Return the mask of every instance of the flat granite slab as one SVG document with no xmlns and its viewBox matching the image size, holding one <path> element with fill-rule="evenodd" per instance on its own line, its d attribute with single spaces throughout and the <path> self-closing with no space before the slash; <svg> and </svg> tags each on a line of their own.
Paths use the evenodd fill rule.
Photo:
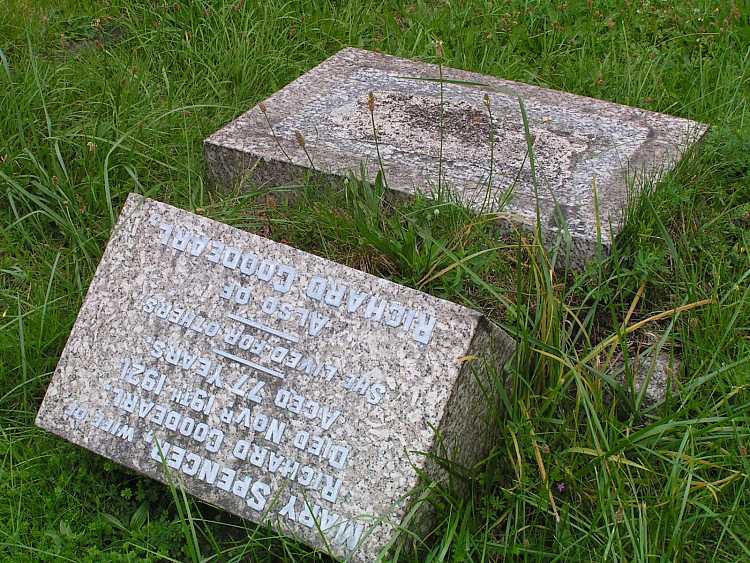
<svg viewBox="0 0 750 563">
<path fill-rule="evenodd" d="M 519 100 L 525 104 L 534 146 L 541 224 L 548 240 L 563 227 L 573 235 L 573 253 L 583 261 L 593 253 L 597 237 L 596 186 L 602 243 L 610 246 L 609 222 L 615 235 L 621 227 L 622 212 L 628 198 L 629 183 L 637 186 L 644 180 L 654 181 L 674 166 L 684 151 L 707 131 L 708 125 L 667 115 L 460 70 L 443 68 L 442 112 L 438 66 L 347 47 L 204 140 L 205 155 L 213 182 L 228 186 L 249 175 L 258 183 L 277 185 L 295 181 L 306 168 L 336 178 L 360 172 L 363 162 L 371 182 L 380 168 L 368 100 L 370 92 L 374 98 L 374 118 L 382 163 L 391 189 L 408 194 L 433 191 L 438 185 L 442 121 L 443 183 L 453 189 L 461 201 L 479 211 L 500 212 L 502 221 L 510 220 L 527 228 L 536 225 L 535 192 Z"/>
<path fill-rule="evenodd" d="M 488 448 L 484 413 L 490 372 L 507 361 L 515 346 L 511 339 L 477 312 L 153 200 L 129 194 L 36 418 L 39 426 L 157 480 L 180 481 L 189 493 L 238 515 L 288 533 L 335 556 L 354 561 L 372 561 L 398 537 L 398 529 L 415 506 L 410 494 L 419 488 L 421 470 L 437 479 L 445 478 L 431 454 L 468 466 L 483 458 Z"/>
</svg>

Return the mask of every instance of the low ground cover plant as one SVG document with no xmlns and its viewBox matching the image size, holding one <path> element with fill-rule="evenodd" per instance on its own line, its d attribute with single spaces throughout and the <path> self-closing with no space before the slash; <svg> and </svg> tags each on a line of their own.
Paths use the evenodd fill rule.
<svg viewBox="0 0 750 563">
<path fill-rule="evenodd" d="M 7 0 L 0 23 L 0 557 L 8 561 L 328 561 L 309 548 L 196 501 L 34 428 L 33 419 L 124 199 L 131 190 L 486 312 L 518 339 L 518 353 L 501 377 L 513 381 L 511 393 L 497 385 L 496 444 L 465 495 L 448 488 L 436 488 L 437 524 L 430 534 L 397 557 L 403 561 L 595 560 L 737 561 L 750 558 L 749 436 L 750 376 L 750 112 L 750 7 L 743 2 L 573 1 L 565 3 L 491 2 L 257 2 L 205 0 L 138 2 L 132 0 L 35 2 Z M 468 212 L 446 196 L 393 202 L 355 180 L 336 188 L 313 180 L 275 190 L 216 191 L 207 186 L 201 139 L 347 44 L 435 62 L 437 39 L 444 64 L 677 115 L 712 124 L 709 134 L 675 171 L 633 201 L 613 249 L 580 272 L 557 268 L 563 249 L 543 249 L 534 233 L 498 233 L 491 217 Z M 661 403 L 653 404 L 631 378 L 639 353 L 651 346 L 678 361 L 674 383 Z"/>
</svg>

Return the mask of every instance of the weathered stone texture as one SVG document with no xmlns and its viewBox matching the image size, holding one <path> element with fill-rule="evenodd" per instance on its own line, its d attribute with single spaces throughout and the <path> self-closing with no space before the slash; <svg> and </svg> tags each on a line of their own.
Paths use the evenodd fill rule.
<svg viewBox="0 0 750 563">
<path fill-rule="evenodd" d="M 635 344 L 631 349 L 631 355 L 626 363 L 623 353 L 618 354 L 612 363 L 611 372 L 615 379 L 627 389 L 633 391 L 637 396 L 642 394 L 644 406 L 648 407 L 662 403 L 668 396 L 679 392 L 679 384 L 678 375 L 680 371 L 681 362 L 679 357 L 675 355 L 673 350 L 669 350 L 659 344 L 660 336 L 653 333 L 646 333 L 644 342 Z"/>
<path fill-rule="evenodd" d="M 512 341 L 475 311 L 131 193 L 117 223 L 39 411 L 37 424 L 71 441 L 163 482 L 166 469 L 193 495 L 251 520 L 265 523 L 342 558 L 371 562 L 396 537 L 395 528 L 401 523 L 422 469 L 442 477 L 421 453 L 439 453 L 435 428 L 455 460 L 471 466 L 486 453 L 487 439 L 482 416 L 487 404 L 479 389 L 492 384 L 484 366 L 502 366 L 514 348 Z"/>
<path fill-rule="evenodd" d="M 474 209 L 495 212 L 526 228 L 536 225 L 536 204 L 538 199 L 542 229 L 548 242 L 562 227 L 572 234 L 574 258 L 583 262 L 593 254 L 599 232 L 605 248 L 611 244 L 610 223 L 615 234 L 619 231 L 630 185 L 656 180 L 675 165 L 681 154 L 707 131 L 705 124 L 599 100 L 449 68 L 443 68 L 442 105 L 438 66 L 347 47 L 264 101 L 265 114 L 259 104 L 205 140 L 205 155 L 215 183 L 231 185 L 248 174 L 259 184 L 278 185 L 299 179 L 302 170 L 313 168 L 334 178 L 360 172 L 362 162 L 372 182 L 380 167 L 367 95 L 372 92 L 375 100 L 374 119 L 382 163 L 391 189 L 410 194 L 433 191 L 437 186 L 442 141 L 443 183 L 456 191 L 462 201 Z M 525 105 L 533 142 L 537 181 L 534 185 L 519 100 Z M 298 142 L 299 133 L 305 140 L 304 149 Z"/>
</svg>

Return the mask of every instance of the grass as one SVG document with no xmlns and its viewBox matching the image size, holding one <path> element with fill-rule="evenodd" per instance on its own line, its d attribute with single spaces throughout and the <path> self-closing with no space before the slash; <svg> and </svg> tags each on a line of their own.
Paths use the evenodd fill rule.
<svg viewBox="0 0 750 563">
<path fill-rule="evenodd" d="M 499 439 L 467 496 L 440 489 L 433 497 L 440 518 L 417 552 L 403 553 L 402 561 L 592 560 L 635 561 L 734 561 L 750 559 L 750 409 L 750 111 L 750 7 L 746 2 L 668 1 L 529 3 L 522 0 L 449 2 L 230 2 L 201 0 L 160 2 L 62 0 L 58 2 L 5 1 L 0 33 L 0 560 L 88 561 L 319 561 L 327 558 L 263 528 L 241 521 L 34 428 L 36 412 L 126 193 L 135 191 L 487 312 L 517 338 L 520 348 L 506 375 L 514 382 L 512 394 L 501 394 L 506 413 L 495 421 Z M 343 46 L 354 45 L 434 61 L 433 41 L 443 40 L 444 64 L 629 104 L 710 123 L 713 127 L 700 150 L 632 205 L 612 253 L 579 274 L 552 270 L 555 253 L 545 253 L 530 235 L 498 238 L 487 217 L 475 216 L 447 201 L 385 202 L 355 182 L 339 191 L 307 182 L 294 202 L 249 193 L 208 191 L 200 140 Z M 620 356 L 629 367 L 639 346 L 652 342 L 681 360 L 677 387 L 661 405 L 650 405 L 634 386 L 617 382 L 609 361 Z"/>
</svg>

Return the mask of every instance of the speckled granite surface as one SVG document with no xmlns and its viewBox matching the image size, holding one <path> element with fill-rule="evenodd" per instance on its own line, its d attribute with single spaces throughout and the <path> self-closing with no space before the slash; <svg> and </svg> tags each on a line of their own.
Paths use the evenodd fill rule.
<svg viewBox="0 0 750 563">
<path fill-rule="evenodd" d="M 346 560 L 373 561 L 395 538 L 422 469 L 443 477 L 419 452 L 445 454 L 467 465 L 478 461 L 487 449 L 481 417 L 488 403 L 481 397 L 486 368 L 504 364 L 513 350 L 513 341 L 476 312 L 170 206 L 131 193 L 120 216 L 39 411 L 36 424 L 64 438 L 163 482 L 166 470 L 192 494 L 243 517 L 272 526 Z"/>
<path fill-rule="evenodd" d="M 597 234 L 597 203 L 602 226 L 601 239 L 605 246 L 611 245 L 609 223 L 617 234 L 628 195 L 628 182 L 638 184 L 645 178 L 654 180 L 673 167 L 682 153 L 708 130 L 705 124 L 603 101 L 449 68 L 443 68 L 444 82 L 441 113 L 438 66 L 347 47 L 264 101 L 265 115 L 259 104 L 205 140 L 205 154 L 213 181 L 228 186 L 250 174 L 256 182 L 277 185 L 297 180 L 304 170 L 313 167 L 320 173 L 336 177 L 360 171 L 363 162 L 370 180 L 376 176 L 379 166 L 368 101 L 370 91 L 375 99 L 374 117 L 382 162 L 392 189 L 405 193 L 428 192 L 438 185 L 441 120 L 443 135 L 443 179 L 470 207 L 503 213 L 501 218 L 529 228 L 536 223 L 536 199 L 518 98 L 525 104 L 534 141 L 541 225 L 549 242 L 562 227 L 572 233 L 574 259 L 584 262 L 594 251 Z M 299 132 L 305 140 L 304 151 L 296 138 Z"/>
</svg>

